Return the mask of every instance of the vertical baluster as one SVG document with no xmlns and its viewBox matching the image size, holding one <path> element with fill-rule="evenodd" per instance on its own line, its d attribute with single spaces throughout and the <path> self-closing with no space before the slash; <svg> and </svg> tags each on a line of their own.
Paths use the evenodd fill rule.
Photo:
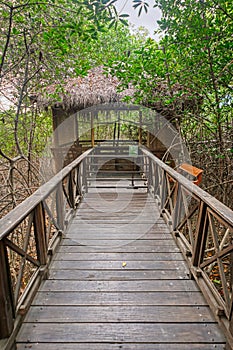
<svg viewBox="0 0 233 350">
<path fill-rule="evenodd" d="M 162 170 L 162 177 L 160 186 L 160 190 L 161 206 L 161 210 L 165 209 L 164 208 L 165 203 L 166 201 L 167 193 L 167 189 L 166 174 L 165 170 Z"/>
<path fill-rule="evenodd" d="M 14 314 L 13 293 L 11 283 L 10 269 L 9 264 L 6 247 L 5 246 L 4 241 L 0 241 L 0 339 L 8 338 L 13 330 L 14 324 Z"/>
<path fill-rule="evenodd" d="M 82 164 L 83 168 L 82 175 L 82 183 L 84 187 L 85 193 L 89 192 L 88 191 L 87 175 L 87 160 L 88 159 L 84 158 Z"/>
<path fill-rule="evenodd" d="M 68 181 L 68 192 L 70 203 L 73 209 L 75 206 L 74 189 L 74 187 L 73 189 L 74 185 L 73 177 L 74 175 L 72 170 L 69 174 Z"/>
<path fill-rule="evenodd" d="M 39 203 L 35 209 L 34 214 L 34 224 L 35 236 L 37 248 L 38 260 L 39 260 L 41 265 L 46 265 L 47 261 L 47 251 L 48 247 L 46 233 L 45 219 L 45 215 L 43 206 L 41 201 L 41 203 Z"/>
<path fill-rule="evenodd" d="M 57 223 L 59 227 L 59 228 L 62 232 L 64 229 L 64 222 L 65 218 L 64 211 L 64 203 L 63 192 L 62 183 L 61 183 L 57 186 L 56 197 L 56 205 L 57 219 Z"/>
<path fill-rule="evenodd" d="M 151 161 L 151 184 L 153 197 L 154 197 L 155 191 L 155 169 L 153 161 Z"/>
<path fill-rule="evenodd" d="M 229 331 L 231 335 L 232 339 L 233 337 L 233 299 L 231 295 L 232 300 L 231 301 L 230 311 L 229 318 Z M 229 340 L 226 345 L 226 350 L 232 350 L 233 346 L 233 345 L 232 341 Z"/>
<path fill-rule="evenodd" d="M 81 164 L 78 164 L 77 169 L 77 186 L 76 193 L 78 197 L 78 194 L 81 198 L 82 194 L 82 189 L 81 174 Z"/>
<path fill-rule="evenodd" d="M 150 158 L 148 158 L 148 189 L 149 193 L 151 191 L 152 183 L 152 162 Z"/>
<path fill-rule="evenodd" d="M 181 186 L 177 181 L 176 186 L 178 187 L 174 190 L 176 191 L 175 198 L 174 208 L 172 217 L 173 227 L 173 231 L 176 231 L 178 226 L 180 222 L 181 217 L 182 199 Z"/>
<path fill-rule="evenodd" d="M 202 260 L 204 252 L 205 247 L 205 243 L 208 229 L 207 210 L 207 205 L 203 202 L 200 203 L 200 204 L 196 229 L 195 234 L 195 242 L 193 258 L 193 266 L 198 267 L 198 266 Z"/>
<path fill-rule="evenodd" d="M 75 192 L 75 198 L 76 196 L 75 201 L 77 205 L 77 198 L 79 201 L 78 197 L 81 196 L 81 192 L 80 188 L 79 184 L 80 186 L 79 179 L 79 165 L 78 165 L 75 170 L 75 187 L 76 185 Z"/>
<path fill-rule="evenodd" d="M 155 195 L 158 200 L 159 192 L 159 183 L 160 179 L 159 172 L 159 167 L 154 161 L 154 178 L 155 176 L 154 181 L 154 187 L 155 185 L 154 192 L 154 197 Z"/>
</svg>

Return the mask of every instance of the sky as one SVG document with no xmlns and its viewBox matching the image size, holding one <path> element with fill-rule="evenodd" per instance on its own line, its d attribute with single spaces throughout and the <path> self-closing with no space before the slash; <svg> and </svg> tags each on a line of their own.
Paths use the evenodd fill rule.
<svg viewBox="0 0 233 350">
<path fill-rule="evenodd" d="M 146 1 L 149 5 L 148 13 L 146 14 L 144 10 L 138 18 L 137 12 L 138 14 L 138 9 L 134 10 L 133 5 L 133 0 L 117 0 L 115 4 L 117 9 L 121 13 L 126 13 L 130 15 L 128 19 L 129 21 L 137 27 L 144 26 L 149 32 L 151 37 L 155 39 L 158 39 L 158 35 L 154 35 L 154 30 L 158 29 L 157 23 L 157 19 L 158 21 L 161 17 L 161 13 L 159 9 L 157 8 L 153 8 L 154 0 L 148 0 Z"/>
</svg>

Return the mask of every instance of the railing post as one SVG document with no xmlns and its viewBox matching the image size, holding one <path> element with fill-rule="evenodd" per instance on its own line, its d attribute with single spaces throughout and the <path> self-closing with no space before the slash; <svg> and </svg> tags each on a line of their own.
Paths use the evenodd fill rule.
<svg viewBox="0 0 233 350">
<path fill-rule="evenodd" d="M 64 228 L 64 205 L 63 192 L 62 183 L 61 183 L 57 186 L 56 195 L 56 205 L 57 219 L 57 223 L 59 227 L 59 228 L 62 232 Z"/>
<path fill-rule="evenodd" d="M 70 175 L 69 173 L 68 184 L 68 192 L 70 203 L 73 209 L 75 206 L 74 190 L 73 172 L 71 171 Z"/>
<path fill-rule="evenodd" d="M 149 161 L 148 164 L 148 191 L 151 192 L 152 182 L 152 161 L 149 157 L 148 160 Z"/>
<path fill-rule="evenodd" d="M 232 306 L 231 304 L 231 309 L 229 319 L 230 317 L 229 322 L 229 331 L 232 337 L 233 337 L 233 313 Z M 226 350 L 231 350 L 233 349 L 233 345 L 232 342 L 228 341 L 226 344 Z"/>
<path fill-rule="evenodd" d="M 87 169 L 87 159 L 85 158 L 82 163 L 83 167 L 82 178 L 83 176 L 82 181 L 82 185 L 83 185 L 85 189 L 85 193 L 89 192 L 88 191 L 88 189 L 87 174 L 88 174 Z"/>
<path fill-rule="evenodd" d="M 181 210 L 182 204 L 182 200 L 181 185 L 177 182 L 176 184 L 177 188 L 175 189 L 176 193 L 175 203 L 174 208 L 172 220 L 173 224 L 173 231 L 176 231 L 178 226 L 180 222 Z"/>
<path fill-rule="evenodd" d="M 155 195 L 157 199 L 159 195 L 159 189 L 160 183 L 159 185 L 160 180 L 159 171 L 159 166 L 155 163 L 153 163 L 154 169 L 154 197 Z"/>
<path fill-rule="evenodd" d="M 14 313 L 13 294 L 12 290 L 10 274 L 10 270 L 8 258 L 6 248 L 3 241 L 0 241 L 0 339 L 3 339 L 9 337 L 13 330 L 14 324 Z"/>
<path fill-rule="evenodd" d="M 46 233 L 45 220 L 44 210 L 43 206 L 41 201 L 41 203 L 39 203 L 35 209 L 34 214 L 34 222 L 35 236 L 37 247 L 38 256 L 38 260 L 39 260 L 41 265 L 46 265 L 47 261 L 47 249 L 48 249 Z"/>
<path fill-rule="evenodd" d="M 163 169 L 162 171 L 162 176 L 160 186 L 160 190 L 161 206 L 161 210 L 165 208 L 164 207 L 166 200 L 167 190 L 166 173 Z"/>
<path fill-rule="evenodd" d="M 197 267 L 200 261 L 200 257 L 202 256 L 203 252 L 203 245 L 205 241 L 206 231 L 207 233 L 208 228 L 208 224 L 206 218 L 207 207 L 205 203 L 201 201 L 200 205 L 199 212 L 196 229 L 195 232 L 195 244 L 193 254 L 193 266 Z"/>
<path fill-rule="evenodd" d="M 76 169 L 76 197 L 79 196 L 81 197 L 82 195 L 82 190 L 81 175 L 81 169 L 80 164 L 79 164 Z"/>
</svg>

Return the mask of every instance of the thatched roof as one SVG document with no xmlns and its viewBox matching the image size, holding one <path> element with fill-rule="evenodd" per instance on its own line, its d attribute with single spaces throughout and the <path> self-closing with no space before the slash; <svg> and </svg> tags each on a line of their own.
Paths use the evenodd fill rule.
<svg viewBox="0 0 233 350">
<path fill-rule="evenodd" d="M 143 104 L 148 107 L 153 109 L 160 113 L 169 120 L 175 117 L 181 117 L 184 110 L 189 111 L 196 112 L 202 104 L 203 100 L 202 96 L 195 92 L 190 88 L 185 87 L 178 83 L 175 83 L 172 88 L 168 86 L 167 82 L 157 82 L 154 86 L 150 93 L 149 100 L 146 95 Z"/>
<path fill-rule="evenodd" d="M 136 91 L 136 96 L 141 93 L 132 88 L 119 92 L 118 88 L 120 84 L 118 78 L 104 73 L 103 67 L 97 67 L 91 70 L 90 70 L 87 76 L 69 79 L 62 84 L 55 84 L 51 85 L 45 89 L 45 93 L 39 97 L 37 101 L 41 107 L 46 107 L 50 106 L 53 109 L 61 110 L 68 115 L 86 108 L 99 105 L 105 103 L 111 104 L 109 103 L 121 102 L 125 96 L 129 96 L 132 98 L 131 103 L 134 99 L 133 98 Z M 173 85 L 172 90 L 168 86 L 166 82 L 155 82 L 150 96 L 145 96 L 143 100 L 143 105 L 159 112 L 169 120 L 182 115 L 182 111 L 187 110 L 196 112 L 202 103 L 202 98 L 190 89 L 185 88 L 178 83 Z M 168 98 L 170 97 L 171 102 L 167 103 Z"/>
<path fill-rule="evenodd" d="M 57 108 L 72 112 L 103 103 L 109 103 L 120 102 L 126 96 L 133 96 L 133 89 L 128 89 L 118 93 L 119 82 L 117 78 L 110 75 L 107 76 L 104 72 L 102 67 L 97 67 L 91 70 L 90 70 L 87 76 L 68 79 L 62 84 L 60 86 L 56 84 L 51 85 L 45 89 L 44 93 L 37 98 L 37 103 L 42 107 L 50 107 Z"/>
<path fill-rule="evenodd" d="M 30 96 L 32 102 L 36 102 L 40 108 L 46 108 L 50 107 L 54 110 L 56 115 L 59 111 L 67 116 L 75 112 L 94 106 L 102 104 L 110 104 L 122 101 L 127 95 L 132 98 L 131 103 L 133 103 L 134 95 L 138 96 L 141 92 L 130 88 L 120 92 L 120 83 L 117 77 L 105 74 L 103 67 L 94 67 L 85 77 L 70 78 L 61 83 L 55 83 L 45 87 L 42 93 L 37 93 L 33 96 Z M 169 88 L 166 82 L 162 82 L 154 81 L 153 86 L 149 95 L 141 96 L 143 105 L 157 111 L 167 118 L 168 120 L 182 115 L 182 111 L 187 110 L 196 112 L 202 103 L 202 97 L 195 93 L 190 89 L 185 88 L 178 83 Z M 5 96 L 0 93 L 0 110 L 2 101 L 6 108 L 6 97 L 12 103 L 17 104 L 17 96 L 19 93 L 15 86 L 10 82 L 3 84 Z M 170 99 L 171 102 L 166 102 Z"/>
</svg>

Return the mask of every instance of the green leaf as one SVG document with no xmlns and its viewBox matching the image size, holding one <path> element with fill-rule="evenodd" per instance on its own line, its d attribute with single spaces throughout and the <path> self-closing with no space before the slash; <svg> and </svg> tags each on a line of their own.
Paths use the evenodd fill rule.
<svg viewBox="0 0 233 350">
<path fill-rule="evenodd" d="M 12 32 L 15 36 L 15 34 L 19 34 L 20 32 L 17 28 L 13 27 L 12 30 Z"/>
</svg>

